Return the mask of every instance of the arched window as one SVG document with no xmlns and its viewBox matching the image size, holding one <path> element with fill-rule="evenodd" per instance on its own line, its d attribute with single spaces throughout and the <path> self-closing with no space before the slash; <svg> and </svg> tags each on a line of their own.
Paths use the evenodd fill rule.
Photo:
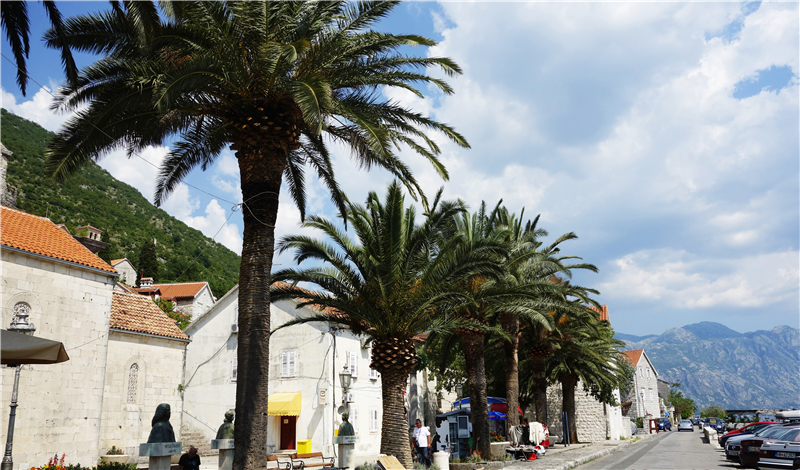
<svg viewBox="0 0 800 470">
<path fill-rule="evenodd" d="M 137 383 L 138 377 L 139 367 L 137 363 L 133 363 L 130 368 L 129 373 L 129 379 L 127 395 L 127 404 L 135 404 L 137 395 Z"/>
</svg>

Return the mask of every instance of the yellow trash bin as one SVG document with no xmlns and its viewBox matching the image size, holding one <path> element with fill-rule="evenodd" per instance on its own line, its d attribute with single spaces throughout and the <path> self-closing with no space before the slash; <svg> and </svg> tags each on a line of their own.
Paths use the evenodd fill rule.
<svg viewBox="0 0 800 470">
<path fill-rule="evenodd" d="M 302 440 L 298 440 L 297 443 L 297 453 L 300 454 L 304 454 L 311 453 L 311 439 L 306 439 Z"/>
</svg>

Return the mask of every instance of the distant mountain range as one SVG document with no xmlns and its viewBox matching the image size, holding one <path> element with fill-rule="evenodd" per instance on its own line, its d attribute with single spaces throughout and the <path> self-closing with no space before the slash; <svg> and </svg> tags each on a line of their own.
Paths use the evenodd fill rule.
<svg viewBox="0 0 800 470">
<path fill-rule="evenodd" d="M 800 330 L 789 326 L 779 326 L 768 331 L 762 330 L 745 333 L 739 333 L 721 324 L 712 322 L 702 322 L 678 328 L 672 328 L 660 335 L 636 336 L 617 333 L 616 337 L 625 342 L 627 350 L 644 349 L 662 379 L 682 384 L 679 390 L 701 408 L 714 404 L 730 409 L 756 409 L 800 408 Z"/>
</svg>

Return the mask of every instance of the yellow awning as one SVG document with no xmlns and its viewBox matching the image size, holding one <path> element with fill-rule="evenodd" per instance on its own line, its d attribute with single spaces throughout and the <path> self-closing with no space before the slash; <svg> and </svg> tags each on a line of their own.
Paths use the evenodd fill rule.
<svg viewBox="0 0 800 470">
<path fill-rule="evenodd" d="M 268 399 L 268 416 L 299 416 L 301 409 L 301 393 L 289 393 L 284 392 L 271 394 Z"/>
</svg>

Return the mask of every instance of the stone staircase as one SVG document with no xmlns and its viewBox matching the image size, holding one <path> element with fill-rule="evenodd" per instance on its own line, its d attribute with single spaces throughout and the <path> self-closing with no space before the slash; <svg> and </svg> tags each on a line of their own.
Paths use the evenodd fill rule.
<svg viewBox="0 0 800 470">
<path fill-rule="evenodd" d="M 218 455 L 220 451 L 211 449 L 211 443 L 202 433 L 194 431 L 185 431 L 181 433 L 182 449 L 183 453 L 187 452 L 191 445 L 198 449 L 198 455 L 205 456 Z"/>
</svg>

